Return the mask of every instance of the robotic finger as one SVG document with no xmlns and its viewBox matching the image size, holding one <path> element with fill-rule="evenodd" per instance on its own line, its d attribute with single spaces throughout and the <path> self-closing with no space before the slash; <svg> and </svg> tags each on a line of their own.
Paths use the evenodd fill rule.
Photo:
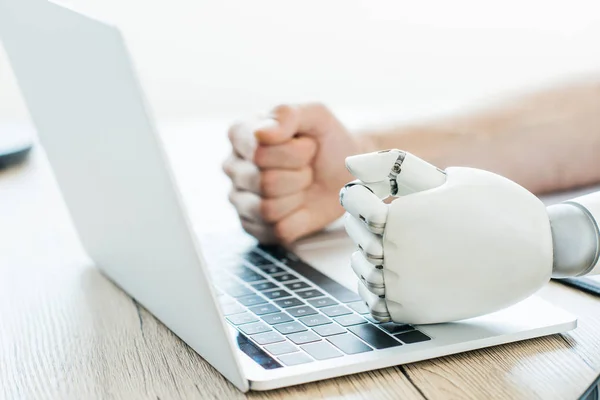
<svg viewBox="0 0 600 400">
<path fill-rule="evenodd" d="M 345 227 L 347 232 L 350 237 L 358 247 L 366 259 L 375 266 L 379 265 L 383 265 L 383 261 L 384 257 L 383 252 L 383 245 L 381 236 L 376 235 L 368 230 L 361 221 L 352 216 L 347 214 L 345 220 Z"/>
<path fill-rule="evenodd" d="M 370 312 L 374 319 L 378 320 L 380 322 L 387 322 L 391 321 L 391 316 L 388 310 L 385 298 L 378 296 L 367 289 L 363 282 L 359 280 L 358 285 L 358 292 L 361 297 L 367 304 L 369 308 Z"/>
<path fill-rule="evenodd" d="M 388 206 L 384 204 L 371 188 L 355 181 L 348 184 L 340 191 L 340 203 L 350 215 L 364 223 L 370 231 L 376 234 L 383 234 L 387 218 Z"/>
<path fill-rule="evenodd" d="M 356 275 L 371 292 L 379 296 L 385 296 L 385 287 L 384 278 L 381 266 L 375 266 L 367 260 L 360 251 L 357 251 L 352 254 L 351 261 L 351 266 Z"/>
</svg>

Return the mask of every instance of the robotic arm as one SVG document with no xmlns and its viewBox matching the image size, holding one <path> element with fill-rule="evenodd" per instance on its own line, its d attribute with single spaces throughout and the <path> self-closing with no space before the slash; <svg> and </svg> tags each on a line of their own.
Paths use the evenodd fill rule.
<svg viewBox="0 0 600 400">
<path fill-rule="evenodd" d="M 396 149 L 350 157 L 346 161 L 347 168 L 358 179 L 347 184 L 340 192 L 340 202 L 347 211 L 346 230 L 359 249 L 351 256 L 351 265 L 359 280 L 359 293 L 369 306 L 372 314 L 377 320 L 420 324 L 447 322 L 483 315 L 509 306 L 533 294 L 553 277 L 579 276 L 600 273 L 600 191 L 559 204 L 547 207 L 536 197 L 518 184 L 493 173 L 472 168 L 452 167 L 444 171 L 407 152 Z M 382 202 L 389 197 L 395 198 L 390 202 Z"/>
</svg>

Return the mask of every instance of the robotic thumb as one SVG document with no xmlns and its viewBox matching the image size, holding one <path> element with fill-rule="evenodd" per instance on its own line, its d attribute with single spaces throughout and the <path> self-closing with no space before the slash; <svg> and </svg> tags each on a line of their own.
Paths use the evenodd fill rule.
<svg viewBox="0 0 600 400">
<path fill-rule="evenodd" d="M 394 149 L 348 157 L 346 161 L 346 167 L 353 175 L 363 182 L 369 184 L 385 181 L 390 183 L 390 195 L 395 196 L 405 195 L 434 188 L 443 185 L 446 180 L 445 172 L 420 158 L 400 150 Z"/>
<path fill-rule="evenodd" d="M 346 167 L 350 173 L 360 180 L 365 183 L 374 183 L 388 180 L 389 175 L 401 152 L 397 150 L 386 150 L 388 151 L 375 152 L 357 155 L 346 158 Z"/>
</svg>

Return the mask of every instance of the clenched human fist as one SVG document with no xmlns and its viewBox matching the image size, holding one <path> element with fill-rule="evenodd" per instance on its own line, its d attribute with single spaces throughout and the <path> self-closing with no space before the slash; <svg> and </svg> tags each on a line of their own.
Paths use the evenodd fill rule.
<svg viewBox="0 0 600 400">
<path fill-rule="evenodd" d="M 321 104 L 280 105 L 269 113 L 238 122 L 229 129 L 229 136 L 232 146 L 232 153 L 223 165 L 224 172 L 230 177 L 233 186 L 229 198 L 239 214 L 243 228 L 262 242 L 277 242 L 290 243 L 301 237 L 320 230 L 344 214 L 338 200 L 339 188 L 352 178 L 344 166 L 344 160 L 348 156 L 372 150 L 365 139 L 353 136 L 327 108 Z"/>
</svg>

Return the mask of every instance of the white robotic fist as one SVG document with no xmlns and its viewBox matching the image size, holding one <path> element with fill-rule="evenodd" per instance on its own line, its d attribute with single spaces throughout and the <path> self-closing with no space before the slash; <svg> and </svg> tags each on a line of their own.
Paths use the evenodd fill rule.
<svg viewBox="0 0 600 400">
<path fill-rule="evenodd" d="M 483 170 L 455 167 L 442 171 L 413 155 L 398 149 L 349 157 L 346 162 L 347 168 L 358 179 L 345 186 L 340 193 L 340 201 L 347 212 L 345 229 L 359 248 L 351 256 L 351 265 L 359 280 L 359 293 L 369 306 L 373 317 L 381 321 L 421 324 L 448 322 L 478 316 L 502 309 L 532 295 L 551 278 L 553 267 L 553 240 L 549 218 L 545 205 L 526 189 L 503 177 Z M 391 196 L 397 197 L 388 205 L 381 200 Z"/>
</svg>

